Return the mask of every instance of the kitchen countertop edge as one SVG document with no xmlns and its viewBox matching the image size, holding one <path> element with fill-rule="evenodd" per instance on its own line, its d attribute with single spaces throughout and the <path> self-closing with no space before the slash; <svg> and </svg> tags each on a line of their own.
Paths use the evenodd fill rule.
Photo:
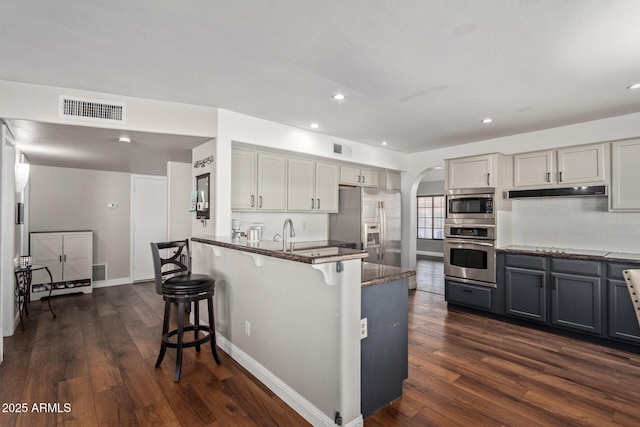
<svg viewBox="0 0 640 427">
<path fill-rule="evenodd" d="M 381 284 L 414 276 L 417 274 L 415 270 L 403 269 L 400 267 L 371 263 L 362 261 L 362 288 L 366 287 Z"/>
<path fill-rule="evenodd" d="M 580 254 L 564 252 L 549 252 L 523 249 L 521 248 L 512 248 L 506 247 L 504 248 L 496 248 L 496 253 L 504 253 L 526 255 L 545 257 L 547 256 L 556 258 L 560 258 L 578 260 L 603 261 L 612 262 L 618 262 L 634 264 L 640 264 L 640 254 L 628 254 L 611 252 L 601 255 Z"/>
<path fill-rule="evenodd" d="M 306 256 L 284 251 L 248 246 L 245 244 L 222 241 L 212 237 L 191 237 L 192 241 L 251 253 L 298 262 L 310 264 L 319 264 L 357 259 L 362 259 L 367 257 L 369 253 L 357 250 L 345 248 L 345 250 L 354 251 L 351 253 L 346 253 L 335 255 Z M 328 245 L 340 247 L 341 242 L 334 245 Z"/>
</svg>

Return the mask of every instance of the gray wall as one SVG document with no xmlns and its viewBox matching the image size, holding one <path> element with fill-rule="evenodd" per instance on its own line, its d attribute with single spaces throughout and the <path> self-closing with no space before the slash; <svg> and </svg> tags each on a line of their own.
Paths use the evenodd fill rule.
<svg viewBox="0 0 640 427">
<path fill-rule="evenodd" d="M 444 192 L 444 181 L 430 181 L 428 182 L 421 182 L 418 187 L 417 192 L 417 196 L 426 195 L 442 195 Z M 427 252 L 443 254 L 443 242 L 440 240 L 433 240 L 417 239 L 416 244 L 416 252 Z"/>
<path fill-rule="evenodd" d="M 107 263 L 107 279 L 129 278 L 130 271 L 130 174 L 126 173 L 63 168 L 32 165 L 29 181 L 29 209 L 30 231 L 56 231 L 93 230 L 93 264 Z M 114 209 L 107 208 L 107 202 L 117 203 L 118 207 Z"/>
</svg>

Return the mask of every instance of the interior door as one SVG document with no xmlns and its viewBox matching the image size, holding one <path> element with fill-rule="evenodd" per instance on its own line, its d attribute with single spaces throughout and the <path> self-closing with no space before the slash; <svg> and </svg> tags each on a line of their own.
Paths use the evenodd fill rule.
<svg viewBox="0 0 640 427">
<path fill-rule="evenodd" d="M 132 175 L 131 202 L 131 276 L 132 282 L 152 280 L 154 275 L 150 243 L 167 241 L 167 182 L 165 177 Z"/>
</svg>

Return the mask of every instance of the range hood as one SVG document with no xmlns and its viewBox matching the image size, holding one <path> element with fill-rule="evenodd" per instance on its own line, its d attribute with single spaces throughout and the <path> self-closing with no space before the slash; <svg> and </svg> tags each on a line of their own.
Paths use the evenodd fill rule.
<svg viewBox="0 0 640 427">
<path fill-rule="evenodd" d="M 597 196 L 607 196 L 607 186 L 575 186 L 577 187 L 555 188 L 534 189 L 528 190 L 516 190 L 508 191 L 508 199 L 521 198 L 536 198 L 559 197 Z"/>
</svg>

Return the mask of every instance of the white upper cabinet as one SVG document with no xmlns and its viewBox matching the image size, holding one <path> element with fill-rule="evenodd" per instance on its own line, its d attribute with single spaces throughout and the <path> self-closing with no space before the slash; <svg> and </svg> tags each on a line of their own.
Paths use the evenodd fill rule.
<svg viewBox="0 0 640 427">
<path fill-rule="evenodd" d="M 483 155 L 445 160 L 445 189 L 475 188 L 490 187 L 495 187 L 497 184 L 497 177 L 493 166 L 497 163 L 494 154 Z"/>
<path fill-rule="evenodd" d="M 601 183 L 606 181 L 606 165 L 608 144 L 603 143 L 569 147 L 554 150 L 549 150 L 518 154 L 514 155 L 514 187 L 532 187 L 559 186 L 579 184 Z"/>
<path fill-rule="evenodd" d="M 293 158 L 289 158 L 288 163 L 288 183 L 287 187 L 288 211 L 338 212 L 339 166 L 334 164 L 319 162 L 303 159 Z"/>
<path fill-rule="evenodd" d="M 387 190 L 401 190 L 401 173 L 393 171 L 385 171 L 380 173 L 380 188 Z"/>
<path fill-rule="evenodd" d="M 617 141 L 612 143 L 612 162 L 610 206 L 611 210 L 617 210 L 636 211 L 640 210 L 640 192 L 638 189 L 638 183 L 640 183 L 640 139 L 630 139 L 632 140 Z"/>
<path fill-rule="evenodd" d="M 256 173 L 257 175 L 257 152 L 248 150 L 232 149 L 232 169 L 231 192 L 231 206 L 232 210 L 256 210 L 257 184 Z"/>
<path fill-rule="evenodd" d="M 232 156 L 231 210 L 243 210 L 282 211 L 286 210 L 286 187 L 287 181 L 286 156 L 240 149 L 233 149 Z"/>
<path fill-rule="evenodd" d="M 340 183 L 350 185 L 379 188 L 379 172 L 375 170 L 358 168 L 349 166 L 340 166 Z"/>
<path fill-rule="evenodd" d="M 552 150 L 541 151 L 529 153 L 523 153 L 514 155 L 514 187 L 531 186 L 545 186 L 552 185 L 555 174 L 555 152 Z"/>
<path fill-rule="evenodd" d="M 605 143 L 563 148 L 557 150 L 558 180 L 558 184 L 579 184 L 605 182 L 606 180 L 605 168 L 606 162 L 606 148 L 609 146 Z"/>
</svg>

